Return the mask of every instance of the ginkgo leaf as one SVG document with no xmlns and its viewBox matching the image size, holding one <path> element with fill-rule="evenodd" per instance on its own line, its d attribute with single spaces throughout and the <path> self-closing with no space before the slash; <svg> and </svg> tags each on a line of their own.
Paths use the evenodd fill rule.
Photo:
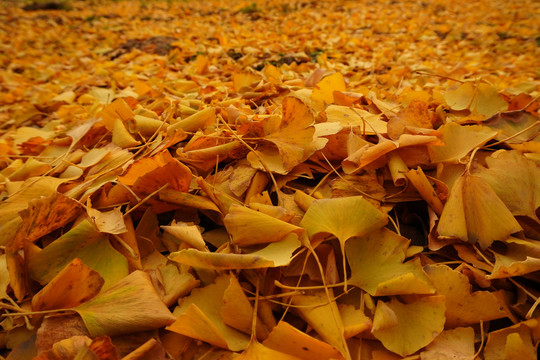
<svg viewBox="0 0 540 360">
<path fill-rule="evenodd" d="M 298 98 L 289 96 L 284 98 L 282 103 L 283 109 L 282 119 L 277 130 L 272 132 L 263 138 L 277 146 L 284 169 L 289 171 L 308 157 L 317 149 L 310 149 L 311 145 L 314 140 L 315 127 L 313 126 L 314 118 L 311 110 Z"/>
<path fill-rule="evenodd" d="M 501 360 L 532 360 L 537 359 L 537 343 L 539 339 L 538 332 L 538 320 L 532 319 L 514 325 L 509 327 L 494 331 L 489 333 L 485 348 L 483 354 L 486 359 Z"/>
<path fill-rule="evenodd" d="M 440 236 L 460 239 L 472 243 L 477 243 L 483 248 L 487 248 L 494 240 L 504 240 L 512 234 L 522 230 L 520 225 L 505 205 L 486 181 L 480 177 L 465 173 L 455 181 L 450 192 L 449 198 L 442 212 L 437 229 Z"/>
<path fill-rule="evenodd" d="M 465 82 L 455 89 L 446 92 L 444 95 L 445 100 L 452 110 L 462 110 L 469 109 L 473 112 L 482 115 L 491 116 L 499 112 L 507 110 L 508 106 L 507 102 L 502 99 L 495 88 L 485 83 L 481 83 L 474 85 L 470 82 Z"/>
<path fill-rule="evenodd" d="M 353 196 L 349 197 L 316 200 L 311 204 L 299 225 L 304 227 L 312 240 L 317 234 L 332 234 L 338 238 L 341 248 L 343 256 L 343 270 L 346 275 L 345 246 L 346 241 L 352 237 L 365 235 L 385 225 L 388 221 L 387 216 L 380 211 L 362 196 Z M 348 284 L 346 279 L 345 286 Z"/>
<path fill-rule="evenodd" d="M 431 145 L 440 145 L 441 143 L 440 139 L 436 136 L 430 135 L 423 135 L 419 134 L 415 135 L 411 134 L 401 134 L 397 140 L 393 141 L 380 136 L 379 137 L 379 142 L 374 145 L 368 144 L 349 154 L 349 156 L 342 161 L 342 167 L 346 173 L 355 173 L 369 165 L 373 168 L 380 168 L 386 164 L 386 160 L 385 155 L 398 149 L 400 150 L 404 150 L 410 147 L 415 147 Z"/>
<path fill-rule="evenodd" d="M 458 111 L 468 109 L 473 101 L 473 97 L 475 92 L 473 84 L 470 82 L 465 82 L 455 89 L 444 92 L 444 98 L 448 106 L 452 109 Z"/>
<path fill-rule="evenodd" d="M 91 300 L 73 309 L 82 317 L 92 337 L 106 334 L 110 336 L 156 329 L 173 323 L 176 319 L 164 304 L 155 290 L 147 273 L 136 270 Z"/>
<path fill-rule="evenodd" d="M 510 111 L 496 114 L 482 123 L 487 126 L 493 129 L 499 130 L 500 134 L 496 138 L 497 140 L 507 142 L 505 143 L 518 146 L 527 141 L 538 139 L 538 131 L 540 127 L 540 123 L 538 117 L 524 110 L 519 111 Z"/>
<path fill-rule="evenodd" d="M 170 155 L 169 152 L 161 152 L 153 157 L 140 159 L 132 164 L 125 173 L 117 179 L 124 184 L 132 187 L 134 191 L 143 195 L 147 195 L 160 188 L 165 184 L 169 184 L 169 189 L 180 191 L 187 191 L 191 180 L 191 170 Z"/>
<path fill-rule="evenodd" d="M 534 162 L 526 158 L 517 151 L 501 151 L 491 155 L 485 159 L 488 168 L 477 168 L 474 172 L 474 174 L 486 180 L 497 195 L 509 209 L 513 215 L 522 215 L 527 216 L 540 222 L 536 214 L 536 210 L 540 207 L 540 184 L 538 180 L 540 177 L 540 164 Z"/>
<path fill-rule="evenodd" d="M 128 275 L 128 267 L 127 260 L 110 245 L 107 234 L 100 233 L 89 221 L 85 220 L 76 226 L 46 247 L 40 252 L 31 258 L 28 269 L 31 277 L 37 281 L 43 284 L 47 283 L 75 258 L 81 259 L 83 263 L 99 273 L 105 281 L 104 288 L 108 288 L 121 279 Z"/>
<path fill-rule="evenodd" d="M 526 240 L 510 237 L 503 242 L 506 246 L 504 250 L 499 252 L 500 251 L 493 250 L 493 254 L 495 258 L 495 263 L 491 272 L 486 278 L 491 279 L 504 278 L 525 275 L 540 270 L 540 242 L 528 239 Z"/>
<path fill-rule="evenodd" d="M 369 329 L 371 329 L 372 323 L 371 319 L 368 318 L 361 309 L 356 309 L 353 305 L 343 304 L 339 304 L 338 306 L 342 319 L 344 326 L 344 335 L 346 339 L 353 337 Z"/>
<path fill-rule="evenodd" d="M 465 328 L 457 328 L 444 331 L 435 338 L 426 348 L 426 350 L 420 353 L 420 360 L 475 360 L 475 333 L 472 327 L 467 327 Z"/>
<path fill-rule="evenodd" d="M 166 328 L 171 331 L 204 341 L 216 346 L 234 351 L 238 351 L 246 349 L 249 343 L 249 337 L 241 332 L 225 324 L 220 313 L 223 302 L 224 294 L 230 283 L 230 275 L 221 275 L 215 279 L 215 282 L 203 288 L 193 290 L 189 296 L 184 298 L 179 306 L 174 311 L 177 320 Z"/>
<path fill-rule="evenodd" d="M 8 286 L 10 282 L 10 276 L 8 271 L 6 255 L 2 254 L 1 256 L 0 254 L 0 299 L 6 299 L 6 301 L 9 297 L 7 293 Z"/>
<path fill-rule="evenodd" d="M 206 268 L 218 270 L 247 269 L 252 269 L 278 267 L 288 265 L 295 250 L 299 248 L 301 244 L 296 234 L 290 233 L 281 240 L 276 242 L 271 243 L 262 249 L 244 254 L 237 254 L 214 252 L 202 251 L 194 249 L 183 249 L 170 254 L 169 258 L 173 261 L 183 264 L 199 268 Z"/>
<path fill-rule="evenodd" d="M 389 119 L 387 127 L 388 129 L 388 136 L 392 139 L 398 139 L 400 135 L 404 133 L 407 127 L 414 127 L 431 129 L 433 128 L 432 117 L 428 109 L 428 105 L 426 102 L 419 100 L 414 100 L 408 104 L 407 107 L 401 110 L 396 117 Z"/>
<path fill-rule="evenodd" d="M 228 213 L 224 219 L 224 223 L 235 244 L 241 246 L 246 246 L 280 241 L 287 235 L 292 232 L 300 233 L 304 229 L 260 212 L 238 205 L 232 205 Z"/>
<path fill-rule="evenodd" d="M 252 321 L 254 314 L 254 309 L 248 299 L 237 278 L 232 275 L 229 279 L 229 285 L 223 295 L 223 304 L 220 313 L 223 320 L 227 325 L 232 327 L 247 334 L 251 334 L 252 330 Z M 255 332 L 258 339 L 266 339 L 268 336 L 268 331 L 258 316 L 255 329 Z"/>
<path fill-rule="evenodd" d="M 300 358 L 295 356 L 284 353 L 267 347 L 256 341 L 251 341 L 247 349 L 235 359 L 240 360 L 272 360 L 276 359 L 291 360 L 300 360 Z"/>
<path fill-rule="evenodd" d="M 445 265 L 428 265 L 424 269 L 433 282 L 437 294 L 445 296 L 446 310 L 446 326 L 451 327 L 464 326 L 477 323 L 506 317 L 507 315 L 499 299 L 494 292 L 486 291 L 480 291 L 472 292 L 471 285 L 467 276 Z"/>
<path fill-rule="evenodd" d="M 6 199 L 4 199 L 0 205 L 0 245 L 5 245 L 15 237 L 22 220 L 18 213 L 23 210 L 28 208 L 30 201 L 38 199 L 43 196 L 51 196 L 55 194 L 59 185 L 67 180 L 44 176 L 41 177 L 28 179 L 22 183 L 19 191 L 14 192 Z M 28 213 L 29 217 L 32 214 L 38 215 L 40 207 L 39 201 L 35 203 L 36 209 Z M 41 229 L 40 231 L 32 229 L 32 231 L 37 231 L 43 234 Z"/>
<path fill-rule="evenodd" d="M 102 212 L 94 208 L 88 207 L 87 210 L 88 215 L 99 231 L 103 233 L 116 234 L 120 234 L 125 233 L 128 231 L 124 222 L 123 214 L 119 208 L 114 208 L 113 210 Z"/>
<path fill-rule="evenodd" d="M 367 135 L 382 134 L 387 134 L 387 123 L 381 119 L 381 114 L 373 114 L 365 110 L 351 108 L 346 106 L 334 105 L 330 105 L 325 110 L 328 122 L 338 122 L 344 126 L 355 126 L 362 129 L 362 133 Z"/>
<path fill-rule="evenodd" d="M 429 146 L 428 148 L 432 162 L 444 162 L 457 163 L 475 148 L 483 145 L 490 140 L 496 137 L 498 132 L 487 127 L 479 125 L 467 126 L 462 126 L 452 122 L 441 126 L 438 130 L 442 133 L 444 146 Z"/>
<path fill-rule="evenodd" d="M 481 115 L 491 116 L 500 112 L 506 111 L 508 108 L 508 104 L 501 96 L 495 87 L 485 83 L 479 83 L 476 90 L 476 95 L 472 102 L 470 107 L 472 111 L 477 113 Z"/>
<path fill-rule="evenodd" d="M 339 350 L 342 356 L 346 359 L 352 359 L 345 339 L 345 329 L 336 302 L 332 300 L 333 294 L 332 289 L 328 289 L 329 298 L 325 292 L 315 292 L 311 294 L 301 295 L 295 295 L 291 297 L 291 302 L 297 306 L 296 310 L 305 321 L 327 342 Z"/>
<path fill-rule="evenodd" d="M 322 341 L 310 336 L 294 327 L 287 322 L 281 321 L 272 329 L 267 339 L 263 343 L 266 347 L 283 352 L 287 354 L 295 356 L 304 360 L 311 360 L 315 358 L 328 359 L 343 359 L 343 357 L 336 348 Z"/>
<path fill-rule="evenodd" d="M 169 226 L 160 226 L 165 232 L 170 234 L 194 248 L 200 250 L 205 250 L 206 246 L 200 230 L 196 225 L 190 225 L 183 223 L 174 223 Z"/>
<path fill-rule="evenodd" d="M 113 125 L 112 134 L 112 142 L 116 145 L 122 148 L 130 148 L 139 145 L 140 141 L 136 140 L 129 132 L 125 126 L 122 120 L 118 118 L 116 118 Z"/>
<path fill-rule="evenodd" d="M 422 269 L 419 259 L 414 259 L 404 263 L 409 241 L 390 230 L 383 228 L 366 236 L 350 239 L 346 245 L 345 249 L 351 270 L 351 277 L 348 282 L 357 286 L 374 296 L 382 296 L 404 294 L 430 294 L 435 292 L 431 282 Z"/>
<path fill-rule="evenodd" d="M 323 233 L 335 235 L 343 246 L 348 239 L 355 236 L 362 236 L 385 225 L 388 221 L 387 216 L 370 203 L 362 196 L 351 196 L 349 197 L 326 199 L 320 199 L 313 202 L 302 219 L 300 226 L 306 229 L 308 234 L 312 239 L 315 235 Z"/>
<path fill-rule="evenodd" d="M 104 280 L 98 273 L 87 266 L 79 259 L 75 259 L 69 264 L 32 298 L 32 309 L 35 311 L 69 308 L 77 306 L 89 300 L 98 294 L 104 284 Z"/>
<path fill-rule="evenodd" d="M 324 77 L 321 81 L 316 84 L 311 97 L 314 102 L 320 106 L 328 105 L 334 103 L 334 91 L 346 91 L 346 86 L 345 81 L 341 73 L 335 73 L 328 76 Z"/>
<path fill-rule="evenodd" d="M 75 218 L 81 209 L 81 205 L 75 201 L 59 193 L 56 193 L 50 196 L 33 200 L 28 203 L 28 208 L 22 210 L 19 214 L 23 220 L 22 224 L 18 231 L 17 239 L 33 242 L 43 236 L 63 226 Z"/>
<path fill-rule="evenodd" d="M 162 300 L 167 306 L 171 306 L 173 304 L 181 297 L 186 295 L 193 289 L 200 285 L 200 280 L 197 279 L 190 273 L 185 272 L 180 274 L 178 267 L 174 264 L 166 264 L 158 267 L 161 275 L 163 287 L 163 293 Z"/>
<path fill-rule="evenodd" d="M 402 356 L 407 356 L 417 351 L 432 342 L 434 338 L 443 331 L 445 320 L 445 304 L 444 296 L 427 296 L 410 303 L 401 303 L 398 299 L 394 298 L 386 303 L 380 300 L 378 301 L 374 316 L 372 334 L 389 350 Z M 389 322 L 387 321 L 388 314 L 393 314 L 393 321 Z"/>
</svg>

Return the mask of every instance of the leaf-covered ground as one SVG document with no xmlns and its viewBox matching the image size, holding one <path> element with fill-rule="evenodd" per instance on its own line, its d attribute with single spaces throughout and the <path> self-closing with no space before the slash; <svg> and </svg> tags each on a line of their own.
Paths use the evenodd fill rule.
<svg viewBox="0 0 540 360">
<path fill-rule="evenodd" d="M 536 1 L 248 1 L 138 1 L 39 2 L 25 7 L 14 1 L 0 3 L 0 290 L 2 356 L 11 359 L 402 359 L 536 359 L 540 330 L 540 118 L 540 3 Z"/>
</svg>

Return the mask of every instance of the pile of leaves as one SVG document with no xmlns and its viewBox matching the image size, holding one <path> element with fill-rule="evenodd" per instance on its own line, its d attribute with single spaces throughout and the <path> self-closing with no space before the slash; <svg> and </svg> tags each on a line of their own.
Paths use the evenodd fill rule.
<svg viewBox="0 0 540 360">
<path fill-rule="evenodd" d="M 396 359 L 535 359 L 540 335 L 540 159 L 539 2 L 454 2 L 362 1 L 309 2 L 305 1 L 235 2 L 214 0 L 201 2 L 71 2 L 69 11 L 24 9 L 11 2 L 0 10 L 0 244 L 0 342 L 8 359 Z"/>
</svg>

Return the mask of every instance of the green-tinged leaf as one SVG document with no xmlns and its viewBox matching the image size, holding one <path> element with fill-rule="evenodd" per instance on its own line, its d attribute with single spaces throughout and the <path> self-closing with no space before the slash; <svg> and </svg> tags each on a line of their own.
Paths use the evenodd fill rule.
<svg viewBox="0 0 540 360">
<path fill-rule="evenodd" d="M 75 308 L 83 320 L 92 337 L 103 335 L 112 336 L 161 328 L 174 322 L 175 318 L 165 305 L 156 292 L 148 275 L 141 271 L 135 271 L 93 299 Z"/>
<path fill-rule="evenodd" d="M 169 256 L 171 260 L 183 264 L 201 268 L 208 268 L 217 270 L 250 269 L 276 267 L 288 265 L 291 259 L 292 253 L 301 245 L 296 234 L 291 233 L 282 240 L 277 242 L 272 243 L 260 250 L 244 254 L 237 254 L 225 253 L 202 251 L 194 249 L 184 249 L 174 253 Z"/>
<path fill-rule="evenodd" d="M 81 259 L 83 263 L 99 273 L 105 280 L 104 288 L 106 289 L 121 279 L 128 275 L 128 266 L 127 259 L 114 249 L 109 242 L 107 234 L 101 233 L 88 221 L 84 220 L 62 236 L 54 241 L 33 257 L 31 259 L 29 265 L 29 273 L 31 277 L 42 284 L 47 283 L 67 265 L 75 258 Z"/>
<path fill-rule="evenodd" d="M 430 294 L 434 292 L 430 279 L 426 276 L 418 259 L 404 262 L 409 242 L 406 238 L 402 237 L 388 229 L 383 228 L 364 237 L 350 239 L 346 245 L 345 249 L 351 270 L 350 283 L 361 288 L 374 296 L 381 296 L 405 294 Z"/>
<path fill-rule="evenodd" d="M 242 206 L 232 205 L 226 217 L 225 215 L 224 223 L 235 244 L 239 246 L 246 246 L 280 241 L 287 235 L 292 232 L 298 233 L 304 231 L 299 227 L 291 224 L 268 215 Z"/>
</svg>

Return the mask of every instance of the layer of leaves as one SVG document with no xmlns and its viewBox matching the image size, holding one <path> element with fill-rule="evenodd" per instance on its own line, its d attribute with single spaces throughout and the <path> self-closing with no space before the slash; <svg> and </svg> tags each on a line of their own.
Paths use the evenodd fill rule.
<svg viewBox="0 0 540 360">
<path fill-rule="evenodd" d="M 17 359 L 393 359 L 407 356 L 423 359 L 533 359 L 539 342 L 540 198 L 540 107 L 538 2 L 476 2 L 336 1 L 74 1 L 64 0 L 65 7 L 25 6 L 11 0 L 0 3 L 0 296 L 2 356 Z"/>
</svg>

